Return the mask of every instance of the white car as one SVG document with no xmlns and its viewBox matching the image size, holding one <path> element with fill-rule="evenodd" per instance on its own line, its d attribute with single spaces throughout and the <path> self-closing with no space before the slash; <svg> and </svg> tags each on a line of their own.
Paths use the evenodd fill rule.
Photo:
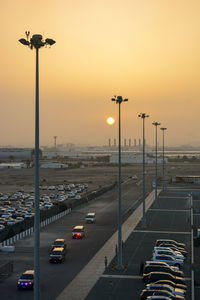
<svg viewBox="0 0 200 300">
<path fill-rule="evenodd" d="M 58 186 L 57 190 L 60 191 L 64 191 L 64 186 L 62 185 L 60 186 Z"/>
<path fill-rule="evenodd" d="M 154 247 L 153 254 L 154 256 L 154 254 L 159 255 L 170 255 L 174 257 L 176 259 L 180 259 L 184 260 L 184 256 L 178 251 L 175 251 L 171 249 L 166 247 L 167 248 L 161 247 Z"/>
<path fill-rule="evenodd" d="M 24 216 L 24 218 L 32 218 L 34 215 L 34 213 L 26 213 Z"/>
<path fill-rule="evenodd" d="M 160 261 L 165 262 L 172 266 L 176 266 L 180 268 L 182 265 L 183 267 L 184 262 L 183 258 L 182 260 L 180 259 L 176 259 L 172 256 L 168 255 L 153 255 L 152 260 L 155 261 Z"/>
<path fill-rule="evenodd" d="M 53 204 L 49 202 L 50 203 L 45 203 L 44 206 L 46 208 L 50 208 L 54 205 Z"/>
<path fill-rule="evenodd" d="M 4 229 L 6 227 L 2 224 L 0 224 L 0 231 Z"/>
<path fill-rule="evenodd" d="M 55 186 L 49 186 L 48 190 L 55 190 Z"/>
<path fill-rule="evenodd" d="M 14 225 L 19 221 L 14 221 L 16 220 L 11 218 L 7 220 L 7 225 L 10 226 Z"/>
<path fill-rule="evenodd" d="M 81 196 L 80 195 L 76 195 L 75 198 L 76 200 L 80 200 L 81 198 Z"/>
</svg>

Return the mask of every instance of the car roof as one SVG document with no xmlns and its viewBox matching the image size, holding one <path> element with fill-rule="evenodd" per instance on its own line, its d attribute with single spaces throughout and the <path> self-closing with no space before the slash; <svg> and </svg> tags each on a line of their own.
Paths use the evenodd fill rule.
<svg viewBox="0 0 200 300">
<path fill-rule="evenodd" d="M 64 243 L 65 239 L 57 239 L 54 241 L 63 241 Z"/>
<path fill-rule="evenodd" d="M 78 225 L 73 228 L 74 229 L 83 229 L 85 227 L 82 225 Z"/>
<path fill-rule="evenodd" d="M 63 251 L 65 249 L 62 247 L 57 247 L 52 250 L 54 251 Z"/>
<path fill-rule="evenodd" d="M 87 213 L 87 215 L 95 215 L 95 213 L 94 212 L 91 212 Z"/>
<path fill-rule="evenodd" d="M 34 274 L 34 270 L 27 270 L 22 274 Z"/>
</svg>

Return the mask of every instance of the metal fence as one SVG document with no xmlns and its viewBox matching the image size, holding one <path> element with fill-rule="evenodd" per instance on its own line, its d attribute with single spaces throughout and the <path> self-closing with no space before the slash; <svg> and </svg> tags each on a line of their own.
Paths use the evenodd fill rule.
<svg viewBox="0 0 200 300">
<path fill-rule="evenodd" d="M 28 229 L 17 234 L 10 238 L 5 240 L 1 243 L 0 244 L 0 248 L 7 246 L 9 246 L 16 242 L 16 241 L 24 238 L 30 235 L 34 232 L 34 227 L 32 227 Z M 70 213 L 71 213 L 71 208 L 68 209 L 60 213 L 49 218 L 48 218 L 40 223 L 40 226 L 41 228 L 46 226 L 51 223 L 57 220 Z"/>
<path fill-rule="evenodd" d="M 12 274 L 13 270 L 13 261 L 8 261 L 10 262 L 5 262 L 1 264 L 0 265 L 0 281 L 4 280 L 5 278 L 11 274 Z"/>
</svg>

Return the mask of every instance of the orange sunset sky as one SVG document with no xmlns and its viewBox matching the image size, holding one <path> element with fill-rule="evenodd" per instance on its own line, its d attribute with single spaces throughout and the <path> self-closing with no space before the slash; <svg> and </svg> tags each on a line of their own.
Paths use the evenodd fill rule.
<svg viewBox="0 0 200 300">
<path fill-rule="evenodd" d="M 28 30 L 33 34 L 39 34 L 56 40 L 56 44 L 50 48 L 40 49 L 40 145 L 53 145 L 53 136 L 58 136 L 57 143 L 74 143 L 96 145 L 107 144 L 107 139 L 117 137 L 117 122 L 110 127 L 106 122 L 108 116 L 118 117 L 117 105 L 110 100 L 113 95 L 121 95 L 130 101 L 122 104 L 122 138 L 142 138 L 142 120 L 138 118 L 138 113 L 145 112 L 151 116 L 146 122 L 146 139 L 148 144 L 154 145 L 155 128 L 151 123 L 156 120 L 169 129 L 166 134 L 166 145 L 173 145 L 200 142 L 200 11 L 200 0 L 56 0 L 1 0 L 0 6 L 1 49 L 0 71 L 1 131 L 1 146 L 34 146 L 35 66 L 35 52 L 20 44 L 18 40 L 25 37 L 24 30 Z M 159 132 L 159 139 L 161 144 L 161 132 Z"/>
</svg>

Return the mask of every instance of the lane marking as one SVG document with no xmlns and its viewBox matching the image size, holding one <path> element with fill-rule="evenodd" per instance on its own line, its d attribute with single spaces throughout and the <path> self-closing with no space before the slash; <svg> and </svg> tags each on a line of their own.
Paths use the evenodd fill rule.
<svg viewBox="0 0 200 300">
<path fill-rule="evenodd" d="M 106 278 L 114 278 L 129 279 L 142 279 L 142 276 L 136 275 L 119 275 L 121 274 L 117 275 L 110 275 L 104 274 L 99 277 L 103 278 L 101 277 Z M 188 277 L 183 278 L 187 281 L 191 281 L 191 279 L 192 278 Z"/>
<path fill-rule="evenodd" d="M 159 233 L 163 233 L 176 234 L 190 235 L 192 233 L 190 232 L 177 232 L 173 231 L 175 232 L 171 231 L 163 231 L 165 230 L 161 231 L 155 231 L 151 230 L 153 231 L 149 230 L 133 230 L 133 232 L 137 232 L 148 233 L 157 233 L 155 234 Z"/>
<path fill-rule="evenodd" d="M 104 274 L 99 277 L 108 278 L 116 278 L 131 279 L 142 279 L 142 276 L 134 275 L 108 275 Z"/>
<path fill-rule="evenodd" d="M 190 209 L 181 210 L 173 209 L 163 209 L 151 208 L 153 209 L 149 209 L 149 211 L 159 211 L 174 212 L 190 212 Z"/>
</svg>

